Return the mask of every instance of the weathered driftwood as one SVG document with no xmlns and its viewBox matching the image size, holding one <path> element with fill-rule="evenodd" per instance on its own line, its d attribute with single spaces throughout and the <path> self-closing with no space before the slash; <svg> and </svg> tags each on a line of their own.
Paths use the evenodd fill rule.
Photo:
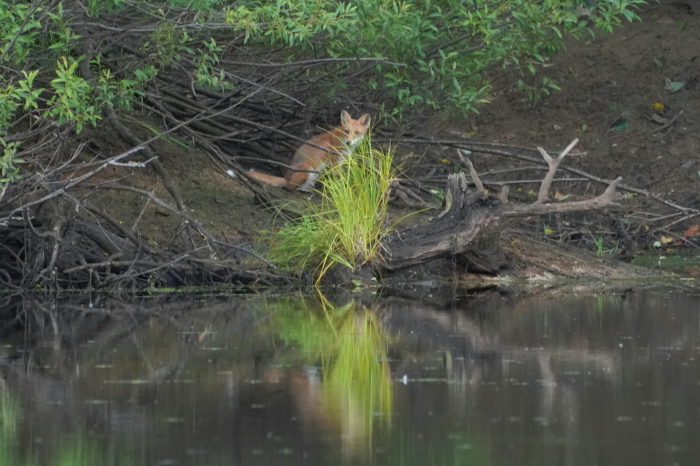
<svg viewBox="0 0 700 466">
<path fill-rule="evenodd" d="M 559 163 L 579 141 L 575 139 L 554 159 L 541 147 L 537 148 L 550 167 L 541 184 L 537 201 L 531 204 L 508 204 L 505 194 L 494 195 L 487 191 L 466 155 L 459 153 L 461 159 L 470 173 L 474 188 L 470 187 L 465 172 L 449 175 L 446 188 L 445 207 L 443 212 L 426 224 L 397 232 L 387 240 L 384 267 L 390 271 L 422 263 L 441 256 L 462 257 L 484 270 L 491 271 L 497 264 L 490 264 L 493 254 L 483 254 L 484 245 L 494 245 L 506 224 L 516 217 L 604 209 L 616 205 L 616 187 L 622 178 L 611 181 L 605 191 L 598 196 L 587 200 L 570 202 L 548 203 L 550 187 Z"/>
</svg>

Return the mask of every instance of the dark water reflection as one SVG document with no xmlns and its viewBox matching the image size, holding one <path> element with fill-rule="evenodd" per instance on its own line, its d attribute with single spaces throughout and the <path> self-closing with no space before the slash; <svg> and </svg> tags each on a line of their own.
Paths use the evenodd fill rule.
<svg viewBox="0 0 700 466">
<path fill-rule="evenodd" d="M 521 298 L 496 293 L 459 299 L 448 306 L 388 299 L 371 306 L 324 307 L 314 299 L 248 300 L 182 297 L 127 303 L 79 296 L 49 304 L 28 298 L 3 311 L 0 373 L 0 465 L 327 465 L 350 464 L 392 465 L 700 465 L 700 295 L 654 291 L 623 294 L 546 296 Z M 20 319 L 9 318 L 20 309 Z"/>
</svg>

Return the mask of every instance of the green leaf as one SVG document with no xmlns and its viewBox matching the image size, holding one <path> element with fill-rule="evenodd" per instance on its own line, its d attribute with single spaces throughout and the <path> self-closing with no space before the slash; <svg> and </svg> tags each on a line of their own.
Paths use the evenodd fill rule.
<svg viewBox="0 0 700 466">
<path fill-rule="evenodd" d="M 666 78 L 665 80 L 665 84 L 664 89 L 669 91 L 672 92 L 676 92 L 680 90 L 684 87 L 685 83 L 686 82 L 680 81 L 671 81 L 670 79 Z"/>
<path fill-rule="evenodd" d="M 611 126 L 611 130 L 612 129 L 617 132 L 621 132 L 629 126 L 629 122 L 623 118 L 619 117 Z"/>
</svg>

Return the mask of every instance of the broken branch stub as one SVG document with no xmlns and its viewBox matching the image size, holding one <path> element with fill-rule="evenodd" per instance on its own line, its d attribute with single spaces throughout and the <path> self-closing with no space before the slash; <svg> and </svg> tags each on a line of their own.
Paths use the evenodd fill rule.
<svg viewBox="0 0 700 466">
<path fill-rule="evenodd" d="M 462 149 L 457 149 L 458 156 L 462 162 L 468 169 L 473 182 L 478 190 L 484 197 L 488 197 L 490 192 L 485 188 L 483 183 L 473 165 L 467 155 L 470 152 Z"/>
<path fill-rule="evenodd" d="M 548 170 L 541 183 L 536 203 L 543 203 L 549 199 L 549 192 L 557 170 L 561 162 L 566 156 L 576 145 L 580 141 L 576 137 L 556 158 L 552 158 L 546 151 L 546 150 L 538 145 L 537 150 L 548 164 Z"/>
</svg>

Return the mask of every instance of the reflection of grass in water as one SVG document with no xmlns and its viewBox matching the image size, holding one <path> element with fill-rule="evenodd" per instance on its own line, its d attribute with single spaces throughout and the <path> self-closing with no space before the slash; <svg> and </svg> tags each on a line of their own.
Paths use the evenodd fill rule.
<svg viewBox="0 0 700 466">
<path fill-rule="evenodd" d="M 273 323 L 275 330 L 284 341 L 293 343 L 301 352 L 302 358 L 306 361 L 315 360 L 319 358 L 324 359 L 335 354 L 337 342 L 336 327 L 342 320 L 354 303 L 339 307 L 325 306 L 319 311 L 317 303 L 313 303 L 306 300 L 294 299 L 284 299 L 276 302 L 274 306 L 277 310 Z"/>
<path fill-rule="evenodd" d="M 338 329 L 337 340 L 337 355 L 332 362 L 323 366 L 326 379 L 324 386 L 326 400 L 329 409 L 336 411 L 343 425 L 343 431 L 351 440 L 360 437 L 369 437 L 371 433 L 375 414 L 380 414 L 385 422 L 389 423 L 392 406 L 392 389 L 390 373 L 386 353 L 386 341 L 377 318 L 373 312 L 366 310 L 350 311 Z"/>
<path fill-rule="evenodd" d="M 20 463 L 17 448 L 18 441 L 17 436 L 18 426 L 21 415 L 21 410 L 18 402 L 5 391 L 3 390 L 0 395 L 0 464 L 7 465 L 34 464 L 35 463 Z"/>
<path fill-rule="evenodd" d="M 49 462 L 50 465 L 63 466 L 131 466 L 137 464 L 129 450 L 122 445 L 109 452 L 104 450 L 86 435 L 82 433 L 78 433 L 69 436 L 63 440 L 55 456 L 55 461 Z"/>
<path fill-rule="evenodd" d="M 402 432 L 396 432 L 386 449 L 385 460 L 382 464 L 386 466 L 422 466 L 426 465 L 443 466 L 491 466 L 501 464 L 491 452 L 492 446 L 475 436 L 467 434 L 464 428 L 458 429 L 446 435 L 439 429 L 432 431 L 427 430 L 425 435 L 420 442 L 416 442 L 416 432 L 411 429 L 409 425 L 404 425 Z"/>
<path fill-rule="evenodd" d="M 322 298 L 321 309 L 312 309 L 312 304 L 304 301 L 285 300 L 275 304 L 282 305 L 275 314 L 273 326 L 283 339 L 299 348 L 303 361 L 310 362 L 321 361 L 324 377 L 322 407 L 326 421 L 339 428 L 345 438 L 359 447 L 357 440 L 369 439 L 376 417 L 389 423 L 392 406 L 392 384 L 387 358 L 387 348 L 386 337 L 374 312 L 361 308 L 353 302 L 341 307 L 334 307 Z"/>
<path fill-rule="evenodd" d="M 83 466 L 103 464 L 116 464 L 113 462 L 101 462 L 106 458 L 101 458 L 100 452 L 95 445 L 80 436 L 76 436 L 66 445 L 62 445 L 57 455 L 55 464 L 58 466 Z M 121 462 L 117 464 L 128 464 Z"/>
<path fill-rule="evenodd" d="M 311 403 L 322 413 L 304 413 L 316 421 L 321 416 L 320 427 L 326 430 L 331 426 L 341 434 L 344 454 L 356 457 L 363 454 L 371 455 L 373 439 L 380 435 L 385 449 L 382 465 L 470 465 L 485 466 L 495 464 L 486 441 L 459 428 L 446 435 L 442 429 L 426 429 L 424 442 L 416 442 L 414 426 L 408 421 L 383 432 L 375 432 L 380 423 L 390 424 L 393 405 L 393 386 L 387 358 L 387 339 L 375 314 L 352 303 L 342 307 L 334 307 L 325 302 L 320 310 L 313 302 L 289 299 L 277 302 L 273 321 L 274 332 L 301 351 L 301 361 L 314 363 L 320 359 L 324 377 L 320 398 Z"/>
<path fill-rule="evenodd" d="M 109 453 L 103 451 L 93 442 L 88 440 L 86 435 L 76 434 L 60 439 L 60 447 L 51 461 L 40 463 L 52 466 L 127 466 L 136 464 L 129 454 L 122 450 L 117 453 L 113 451 Z M 6 391 L 1 391 L 0 396 L 0 466 L 33 466 L 39 464 L 37 459 L 32 457 L 24 457 L 19 448 L 19 426 L 22 420 L 22 414 L 19 402 Z"/>
<path fill-rule="evenodd" d="M 16 400 L 15 400 L 4 391 L 0 395 L 0 441 L 4 447 L 9 442 L 13 442 L 17 431 L 17 426 L 20 414 L 20 408 Z"/>
</svg>

